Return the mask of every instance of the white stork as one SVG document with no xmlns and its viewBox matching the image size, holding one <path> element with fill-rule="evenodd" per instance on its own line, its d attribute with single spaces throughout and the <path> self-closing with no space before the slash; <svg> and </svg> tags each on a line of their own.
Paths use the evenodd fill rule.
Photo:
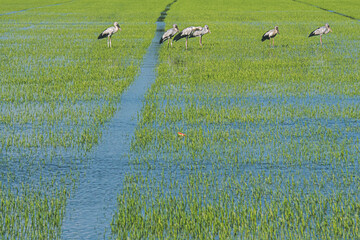
<svg viewBox="0 0 360 240">
<path fill-rule="evenodd" d="M 108 28 L 101 33 L 98 37 L 98 39 L 101 39 L 106 37 L 108 38 L 107 43 L 107 44 L 110 49 L 111 45 L 111 36 L 119 30 L 121 31 L 121 29 L 118 23 L 119 22 L 114 22 L 114 26 Z"/>
<path fill-rule="evenodd" d="M 211 32 L 209 29 L 208 25 L 205 25 L 204 28 L 199 27 L 201 28 L 200 30 L 196 30 L 193 32 L 192 33 L 190 36 L 190 38 L 196 37 L 200 37 L 199 42 L 199 43 L 202 48 L 202 36 L 208 33 L 212 33 Z"/>
<path fill-rule="evenodd" d="M 179 33 L 179 30 L 177 24 L 175 24 L 174 23 L 173 28 L 172 28 L 166 31 L 161 38 L 159 42 L 159 44 L 161 44 L 165 41 L 168 40 L 168 46 L 169 48 L 170 39 L 171 41 L 171 47 L 172 45 L 172 38 L 178 31 Z"/>
<path fill-rule="evenodd" d="M 315 35 L 320 35 L 320 42 L 322 46 L 322 35 L 324 34 L 328 34 L 326 33 L 332 32 L 332 30 L 329 25 L 330 24 L 326 23 L 325 26 L 320 27 L 313 31 L 312 31 L 308 37 L 317 36 Z"/>
<path fill-rule="evenodd" d="M 273 40 L 273 48 L 274 46 L 274 38 L 278 33 L 279 35 L 279 31 L 278 26 L 275 26 L 275 28 L 268 31 L 263 35 L 261 40 L 262 42 L 268 39 L 269 39 L 270 46 L 271 48 L 271 37 Z"/>
<path fill-rule="evenodd" d="M 186 51 L 187 49 L 187 45 L 188 39 L 194 31 L 203 29 L 200 27 L 194 27 L 192 26 L 184 29 L 174 37 L 174 41 L 176 41 L 180 40 L 180 39 L 185 37 L 186 39 Z"/>
</svg>

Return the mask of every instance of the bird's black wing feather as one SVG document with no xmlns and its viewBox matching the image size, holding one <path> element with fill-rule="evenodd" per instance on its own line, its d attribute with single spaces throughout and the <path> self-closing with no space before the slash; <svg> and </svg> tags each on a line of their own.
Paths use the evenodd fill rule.
<svg viewBox="0 0 360 240">
<path fill-rule="evenodd" d="M 264 34 L 262 37 L 261 41 L 263 42 L 264 41 L 271 38 L 270 37 L 269 31 L 272 31 L 270 30 L 265 33 Z"/>
<path fill-rule="evenodd" d="M 313 31 L 309 34 L 309 36 L 307 37 L 311 37 L 316 35 L 315 32 L 317 29 Z"/>
<path fill-rule="evenodd" d="M 175 36 L 173 40 L 176 41 L 180 40 L 182 38 L 186 37 L 184 34 L 183 36 L 181 31 L 180 33 L 179 33 Z"/>
<path fill-rule="evenodd" d="M 107 31 L 109 28 L 105 29 L 98 37 L 98 39 L 100 39 L 105 38 L 109 36 L 109 33 Z"/>
<path fill-rule="evenodd" d="M 159 44 L 162 44 L 164 42 L 168 39 L 170 38 L 167 36 L 166 37 L 162 36 L 159 42 Z"/>
<path fill-rule="evenodd" d="M 261 41 L 266 41 L 264 40 L 270 39 L 269 35 L 265 35 L 265 33 L 262 37 Z"/>
<path fill-rule="evenodd" d="M 107 29 L 103 31 L 98 37 L 98 39 L 100 39 L 108 37 L 109 34 L 108 33 L 104 33 Z"/>
<path fill-rule="evenodd" d="M 98 39 L 101 39 L 107 37 L 107 35 L 103 35 L 102 32 L 98 37 Z"/>
</svg>

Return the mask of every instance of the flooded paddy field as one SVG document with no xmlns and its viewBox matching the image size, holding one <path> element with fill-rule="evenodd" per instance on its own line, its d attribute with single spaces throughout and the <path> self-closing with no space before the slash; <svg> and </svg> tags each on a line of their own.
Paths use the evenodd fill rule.
<svg viewBox="0 0 360 240">
<path fill-rule="evenodd" d="M 239 3 L 235 1 L 206 3 L 182 1 L 167 14 L 167 24 L 177 23 L 180 30 L 188 26 L 209 26 L 211 33 L 204 35 L 202 48 L 196 39 L 189 39 L 189 49 L 185 52 L 185 41 L 177 41 L 172 49 L 162 48 L 157 80 L 146 96 L 146 100 L 132 144 L 130 162 L 135 172 L 128 175 L 125 182 L 126 188 L 120 193 L 118 211 L 113 220 L 113 227 L 118 239 L 128 238 L 213 239 L 293 239 L 358 238 L 359 220 L 359 126 L 359 39 L 354 29 L 360 29 L 359 22 L 291 1 L 268 3 L 257 1 Z M 323 37 L 323 47 L 316 38 L 308 38 L 309 32 L 327 22 L 332 26 L 333 32 Z M 261 35 L 275 26 L 279 26 L 280 34 L 275 39 L 275 47 L 269 47 L 269 42 L 261 43 Z M 180 137 L 177 132 L 187 134 Z"/>
<path fill-rule="evenodd" d="M 360 203 L 359 143 L 360 130 L 359 45 L 360 22 L 313 6 L 321 6 L 322 1 L 279 1 L 275 2 L 251 1 L 144 1 L 118 2 L 107 0 L 102 2 L 74 1 L 57 2 L 37 1 L 23 3 L 7 1 L 0 13 L 0 71 L 0 237 L 6 239 L 70 239 L 74 236 L 86 239 L 114 238 L 119 239 L 274 239 L 359 239 Z M 172 49 L 155 43 L 162 30 L 171 28 L 175 22 L 181 30 L 189 26 L 209 26 L 211 33 L 204 35 L 200 47 L 198 38 L 191 38 L 186 52 L 184 39 L 173 43 Z M 112 49 L 107 49 L 106 40 L 97 40 L 97 36 L 117 20 L 123 30 L 112 36 Z M 356 18 L 355 1 L 338 4 L 332 0 L 327 8 Z M 323 36 L 323 46 L 317 37 L 308 38 L 309 32 L 329 22 L 333 32 Z M 270 47 L 268 42 L 261 42 L 261 35 L 278 25 L 280 34 L 275 37 L 275 47 Z"/>
<path fill-rule="evenodd" d="M 0 125 L 0 193 L 1 197 L 0 224 L 0 239 L 71 239 L 77 233 L 67 231 L 68 235 L 62 233 L 67 220 L 69 199 L 73 199 L 79 188 L 79 182 L 86 178 L 88 169 L 93 165 L 95 148 L 103 141 L 103 133 L 109 127 L 107 123 L 121 107 L 121 95 L 131 84 L 140 71 L 140 64 L 153 38 L 156 27 L 155 21 L 168 2 L 156 5 L 151 2 L 122 2 L 106 1 L 101 3 L 84 1 L 69 1 L 57 4 L 49 1 L 34 1 L 21 4 L 19 1 L 9 1 L 4 4 L 0 14 L 1 34 Z M 106 28 L 112 26 L 114 21 L 118 21 L 123 30 L 112 37 L 112 48 L 108 49 L 105 41 L 97 40 L 98 35 Z M 97 228 L 97 222 L 91 222 L 88 227 Z M 106 224 L 110 226 L 111 216 Z M 106 176 L 106 171 L 98 174 Z"/>
</svg>

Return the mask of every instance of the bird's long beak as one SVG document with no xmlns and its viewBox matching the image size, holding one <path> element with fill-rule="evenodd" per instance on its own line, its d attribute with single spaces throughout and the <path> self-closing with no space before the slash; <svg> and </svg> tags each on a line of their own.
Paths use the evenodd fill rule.
<svg viewBox="0 0 360 240">
<path fill-rule="evenodd" d="M 211 33 L 210 29 L 208 29 L 209 33 Z"/>
<path fill-rule="evenodd" d="M 332 32 L 333 32 L 331 28 L 329 26 L 329 30 Z"/>
</svg>

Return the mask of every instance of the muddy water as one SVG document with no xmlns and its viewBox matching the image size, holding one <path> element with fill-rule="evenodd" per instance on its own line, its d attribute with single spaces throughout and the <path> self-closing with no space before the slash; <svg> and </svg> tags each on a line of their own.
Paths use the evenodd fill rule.
<svg viewBox="0 0 360 240">
<path fill-rule="evenodd" d="M 112 218 L 117 206 L 117 196 L 121 189 L 125 174 L 131 171 L 127 155 L 130 149 L 130 142 L 135 130 L 137 123 L 137 115 L 141 110 L 143 103 L 145 93 L 154 81 L 156 77 L 155 70 L 158 60 L 158 54 L 160 46 L 158 42 L 164 31 L 165 23 L 161 22 L 157 22 L 157 27 L 154 38 L 145 55 L 142 62 L 140 75 L 123 95 L 121 99 L 120 109 L 113 118 L 104 134 L 101 142 L 95 150 L 88 168 L 84 171 L 84 177 L 81 178 L 75 193 L 68 201 L 62 232 L 63 239 L 93 239 L 108 238 L 110 235 L 110 225 Z"/>
</svg>

